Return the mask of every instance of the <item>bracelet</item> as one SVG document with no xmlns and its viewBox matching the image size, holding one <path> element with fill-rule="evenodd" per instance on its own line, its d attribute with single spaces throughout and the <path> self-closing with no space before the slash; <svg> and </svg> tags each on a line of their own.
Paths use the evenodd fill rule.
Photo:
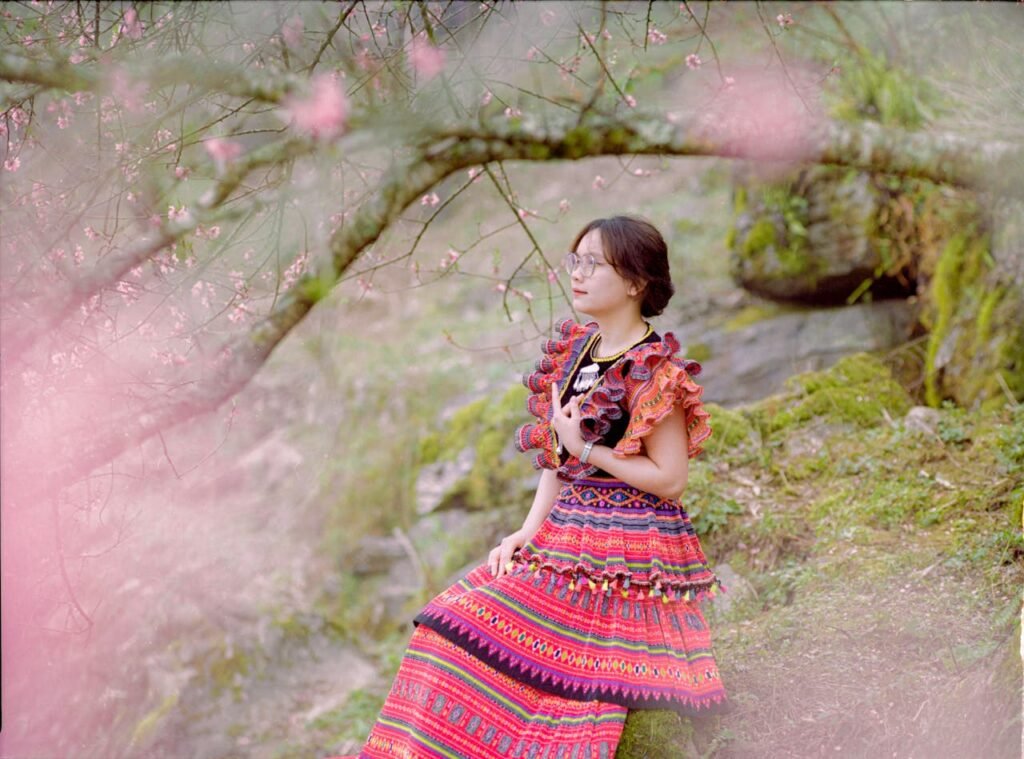
<svg viewBox="0 0 1024 759">
<path fill-rule="evenodd" d="M 588 458 L 595 443 L 595 441 L 588 441 L 585 445 L 579 459 L 581 463 L 587 463 Z"/>
</svg>

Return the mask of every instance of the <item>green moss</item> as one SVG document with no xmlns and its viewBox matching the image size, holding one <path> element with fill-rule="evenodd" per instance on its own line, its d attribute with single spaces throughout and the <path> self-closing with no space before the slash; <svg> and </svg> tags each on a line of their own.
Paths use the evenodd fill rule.
<svg viewBox="0 0 1024 759">
<path fill-rule="evenodd" d="M 755 431 L 751 421 L 741 412 L 728 409 L 711 402 L 705 404 L 705 408 L 710 414 L 710 422 L 713 432 L 706 446 L 706 450 L 713 450 L 717 453 L 726 448 L 731 448 L 749 440 Z"/>
<path fill-rule="evenodd" d="M 925 360 L 925 399 L 930 406 L 938 406 L 943 398 L 940 374 L 941 367 L 937 366 L 938 353 L 950 335 L 956 313 L 968 310 L 973 318 L 979 310 L 969 302 L 978 300 L 978 290 L 984 270 L 988 244 L 987 236 L 976 236 L 975 225 L 970 225 L 952 236 L 943 249 L 938 259 L 929 289 L 928 306 L 922 316 L 922 321 L 930 330 Z M 996 307 L 994 303 L 989 306 L 990 311 Z"/>
<path fill-rule="evenodd" d="M 686 352 L 687 357 L 700 362 L 706 361 L 712 357 L 712 353 L 709 344 L 702 342 L 688 344 Z"/>
<path fill-rule="evenodd" d="M 744 257 L 750 259 L 776 243 L 776 234 L 775 227 L 768 218 L 760 218 L 754 224 L 743 241 L 742 253 Z"/>
<path fill-rule="evenodd" d="M 565 157 L 571 159 L 584 157 L 591 154 L 597 148 L 597 140 L 590 128 L 583 126 L 577 126 L 566 133 L 562 143 L 562 151 Z"/>
<path fill-rule="evenodd" d="M 860 353 L 845 357 L 825 371 L 805 373 L 789 378 L 787 385 L 795 396 L 786 400 L 777 396 L 766 401 L 766 408 L 770 409 L 768 427 L 773 434 L 816 417 L 839 423 L 849 423 L 864 427 L 871 427 L 885 422 L 885 412 L 891 417 L 902 416 L 912 404 L 909 395 L 894 379 L 886 366 L 870 354 Z"/>
<path fill-rule="evenodd" d="M 680 759 L 686 756 L 683 747 L 691 743 L 694 730 L 690 720 L 682 718 L 674 712 L 666 710 L 630 710 L 627 715 L 620 741 L 616 750 L 616 756 L 628 759 Z"/>
<path fill-rule="evenodd" d="M 517 455 L 505 462 L 501 459 L 513 439 L 515 430 L 528 420 L 525 407 L 528 390 L 521 385 L 513 385 L 505 394 L 496 400 L 485 397 L 467 404 L 456 411 L 442 429 L 423 437 L 418 448 L 418 461 L 421 466 L 441 461 L 452 461 L 469 445 L 474 449 L 473 466 L 469 473 L 448 495 L 448 499 L 456 499 L 469 508 L 488 507 L 504 495 L 512 492 L 517 481 L 530 474 L 532 470 L 528 455 Z"/>
</svg>

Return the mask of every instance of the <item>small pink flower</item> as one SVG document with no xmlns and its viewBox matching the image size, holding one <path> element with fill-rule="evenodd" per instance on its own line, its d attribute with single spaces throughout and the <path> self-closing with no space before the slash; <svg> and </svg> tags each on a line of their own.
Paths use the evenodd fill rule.
<svg viewBox="0 0 1024 759">
<path fill-rule="evenodd" d="M 226 165 L 237 158 L 242 153 L 242 146 L 238 143 L 231 140 L 214 137 L 204 141 L 204 147 L 215 163 L 218 172 L 222 173 Z"/>
<path fill-rule="evenodd" d="M 735 85 L 735 79 L 729 75 L 724 78 L 724 83 L 726 88 L 729 89 L 733 88 Z"/>
<path fill-rule="evenodd" d="M 507 117 L 517 117 L 521 116 L 521 110 L 517 108 L 506 107 L 503 114 Z"/>
<path fill-rule="evenodd" d="M 504 292 L 508 289 L 507 288 L 506 284 L 502 283 L 498 283 L 494 288 L 497 292 Z"/>
<path fill-rule="evenodd" d="M 603 189 L 606 185 L 606 180 L 600 175 L 596 175 L 591 186 L 595 189 Z"/>
<path fill-rule="evenodd" d="M 219 236 L 221 231 L 219 226 L 211 226 L 207 231 L 207 239 L 217 239 Z"/>
<path fill-rule="evenodd" d="M 536 46 L 529 48 L 526 54 L 526 60 L 533 61 L 541 56 L 541 52 Z"/>
<path fill-rule="evenodd" d="M 474 183 L 479 181 L 483 170 L 481 167 L 470 167 L 467 171 L 467 175 Z"/>
<path fill-rule="evenodd" d="M 635 108 L 637 104 L 636 99 L 631 95 L 626 94 L 625 98 L 626 104 L 631 108 Z"/>
<path fill-rule="evenodd" d="M 444 51 L 432 45 L 422 32 L 413 38 L 409 55 L 410 62 L 419 75 L 428 80 L 434 77 L 444 69 L 445 59 Z"/>
<path fill-rule="evenodd" d="M 286 45 L 291 48 L 296 48 L 302 43 L 304 27 L 303 19 L 299 16 L 293 15 L 283 24 L 281 32 Z"/>
<path fill-rule="evenodd" d="M 540 12 L 540 19 L 544 26 L 550 26 L 557 19 L 557 15 L 554 11 L 549 9 L 546 9 Z"/>
<path fill-rule="evenodd" d="M 433 192 L 421 197 L 421 205 L 430 206 L 436 206 L 440 201 L 440 200 L 437 194 Z"/>
<path fill-rule="evenodd" d="M 14 172 L 18 170 L 21 164 L 20 157 L 13 157 L 5 160 L 4 165 L 4 169 L 10 172 Z"/>
<path fill-rule="evenodd" d="M 340 84 L 328 73 L 316 75 L 312 83 L 312 92 L 309 97 L 287 96 L 283 101 L 285 114 L 290 117 L 293 125 L 298 131 L 308 134 L 314 138 L 331 139 L 342 133 L 348 114 L 348 99 Z"/>
<path fill-rule="evenodd" d="M 493 97 L 492 91 L 487 90 L 481 99 L 481 105 L 484 106 L 488 105 L 491 101 Z"/>
<path fill-rule="evenodd" d="M 461 254 L 457 251 L 453 249 L 449 249 L 448 254 L 449 261 L 453 263 L 459 258 Z"/>
<path fill-rule="evenodd" d="M 174 172 L 176 178 L 180 180 L 188 179 L 187 178 L 190 172 L 189 168 L 180 166 L 176 166 Z"/>
<path fill-rule="evenodd" d="M 664 44 L 667 40 L 667 35 L 653 27 L 648 30 L 648 40 L 651 44 L 658 45 Z"/>
<path fill-rule="evenodd" d="M 124 68 L 119 66 L 111 73 L 109 81 L 110 92 L 114 101 L 131 113 L 137 113 L 143 110 L 143 101 L 149 86 L 143 81 L 134 81 Z"/>
<path fill-rule="evenodd" d="M 120 30 L 121 34 L 135 40 L 141 39 L 143 35 L 143 24 L 138 18 L 137 11 L 133 8 L 128 8 L 125 12 Z"/>
<path fill-rule="evenodd" d="M 571 205 L 569 199 L 563 198 L 559 203 L 559 212 L 564 214 L 570 210 Z"/>
<path fill-rule="evenodd" d="M 532 293 L 528 291 L 520 291 L 519 293 L 522 298 L 527 301 L 532 301 L 533 297 Z"/>
<path fill-rule="evenodd" d="M 689 54 L 685 60 L 687 66 L 692 69 L 696 69 L 699 68 L 702 62 L 698 54 Z"/>
<path fill-rule="evenodd" d="M 785 28 L 793 24 L 793 20 L 791 14 L 787 13 L 785 14 L 778 14 L 776 18 L 777 22 L 781 28 Z"/>
</svg>

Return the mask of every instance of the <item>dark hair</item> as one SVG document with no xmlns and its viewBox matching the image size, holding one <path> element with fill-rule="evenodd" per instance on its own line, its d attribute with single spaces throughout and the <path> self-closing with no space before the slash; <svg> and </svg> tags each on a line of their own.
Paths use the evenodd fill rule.
<svg viewBox="0 0 1024 759">
<path fill-rule="evenodd" d="M 604 255 L 618 274 L 642 289 L 641 316 L 648 317 L 660 315 L 675 292 L 671 279 L 666 243 L 659 231 L 648 221 L 639 217 L 627 215 L 619 215 L 608 218 L 601 218 L 590 221 L 576 236 L 570 250 L 575 251 L 583 237 L 594 229 L 599 229 Z"/>
</svg>

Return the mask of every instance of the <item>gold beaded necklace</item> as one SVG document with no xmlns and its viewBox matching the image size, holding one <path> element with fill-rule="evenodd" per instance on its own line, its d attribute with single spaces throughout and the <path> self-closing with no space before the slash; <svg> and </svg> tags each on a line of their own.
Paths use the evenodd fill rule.
<svg viewBox="0 0 1024 759">
<path fill-rule="evenodd" d="M 594 356 L 595 349 L 601 338 L 600 334 L 591 344 L 588 353 L 591 362 L 581 368 L 572 389 L 577 393 L 586 392 L 588 396 L 590 391 L 596 386 L 600 371 L 599 362 L 615 361 L 644 340 L 653 332 L 653 327 L 647 322 L 647 329 L 644 335 L 633 344 L 611 356 L 603 357 Z"/>
</svg>

